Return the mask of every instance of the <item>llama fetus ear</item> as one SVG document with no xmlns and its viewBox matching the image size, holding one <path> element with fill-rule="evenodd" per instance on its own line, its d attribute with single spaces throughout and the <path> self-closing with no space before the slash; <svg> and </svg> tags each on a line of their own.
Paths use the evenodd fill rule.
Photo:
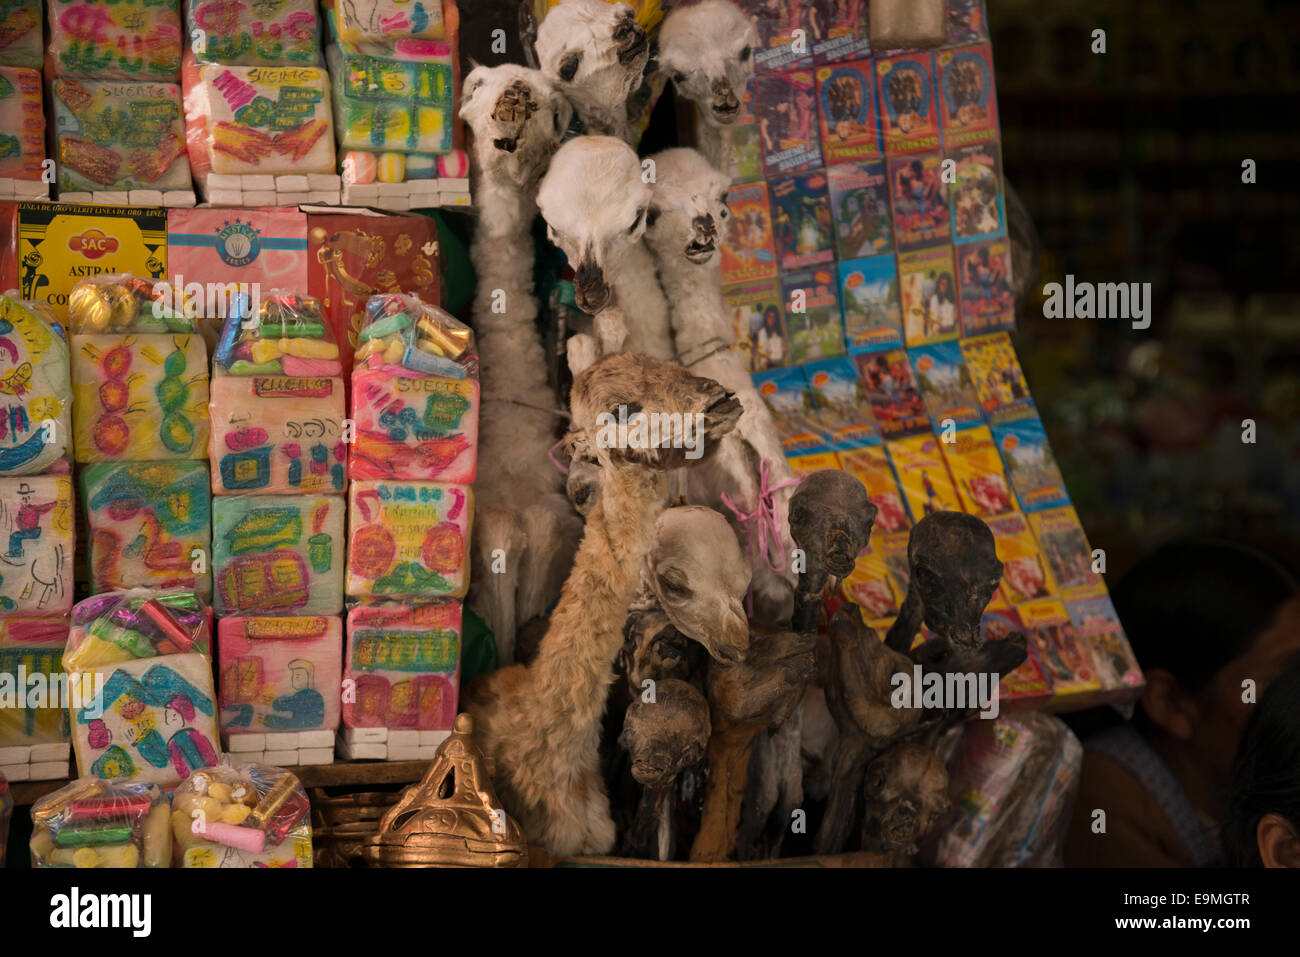
<svg viewBox="0 0 1300 957">
<path fill-rule="evenodd" d="M 581 52 L 573 52 L 568 54 L 562 59 L 559 70 L 559 75 L 562 80 L 566 82 L 572 82 L 578 71 L 581 60 Z"/>
</svg>

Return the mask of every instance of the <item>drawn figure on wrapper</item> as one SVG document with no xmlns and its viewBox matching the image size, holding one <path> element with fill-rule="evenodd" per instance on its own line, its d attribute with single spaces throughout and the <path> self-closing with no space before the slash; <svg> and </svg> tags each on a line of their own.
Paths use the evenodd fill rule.
<svg viewBox="0 0 1300 957">
<path fill-rule="evenodd" d="M 71 488 L 69 479 L 35 476 L 32 481 L 10 480 L 17 483 L 0 489 L 0 530 L 7 530 L 8 534 L 0 538 L 0 613 L 59 611 L 65 597 L 70 603 L 70 576 L 65 566 L 71 550 Z M 53 491 L 37 491 L 53 482 Z"/>
</svg>

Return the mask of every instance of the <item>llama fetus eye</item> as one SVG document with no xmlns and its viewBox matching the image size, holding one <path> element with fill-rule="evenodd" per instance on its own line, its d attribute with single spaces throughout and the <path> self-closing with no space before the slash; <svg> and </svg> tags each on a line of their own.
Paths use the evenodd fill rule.
<svg viewBox="0 0 1300 957">
<path fill-rule="evenodd" d="M 645 211 L 639 209 L 633 222 L 626 231 L 629 235 L 633 234 L 636 230 L 641 221 L 642 216 Z"/>
<path fill-rule="evenodd" d="M 751 47 L 747 45 L 740 50 L 739 57 L 742 62 L 748 61 L 752 52 Z"/>
<path fill-rule="evenodd" d="M 648 229 L 654 226 L 659 216 L 660 211 L 657 207 L 651 206 L 646 210 L 646 225 Z"/>
<path fill-rule="evenodd" d="M 581 53 L 570 53 L 562 60 L 559 71 L 559 75 L 561 79 L 567 82 L 571 82 L 574 78 L 579 68 L 581 57 Z"/>
<path fill-rule="evenodd" d="M 672 75 L 672 79 L 675 84 L 681 84 L 685 82 L 685 74 L 679 71 L 675 71 Z"/>
</svg>

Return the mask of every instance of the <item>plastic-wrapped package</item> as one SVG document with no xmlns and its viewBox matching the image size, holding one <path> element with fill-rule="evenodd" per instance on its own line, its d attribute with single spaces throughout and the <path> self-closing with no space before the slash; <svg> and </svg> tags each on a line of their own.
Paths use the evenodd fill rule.
<svg viewBox="0 0 1300 957">
<path fill-rule="evenodd" d="M 148 782 L 121 783 L 83 777 L 44 797 L 32 807 L 33 831 L 30 846 L 33 867 L 118 868 L 165 868 L 171 865 L 172 850 L 169 805 L 159 785 Z"/>
<path fill-rule="evenodd" d="M 345 502 L 343 495 L 289 495 L 218 496 L 213 506 L 213 572 L 215 583 L 215 611 L 220 616 L 243 614 L 288 615 L 334 615 L 342 612 Z"/>
<path fill-rule="evenodd" d="M 239 312 L 228 316 L 214 355 L 216 375 L 212 383 L 210 457 L 213 463 L 213 488 L 215 494 L 262 493 L 280 494 L 341 492 L 346 488 L 345 393 L 338 348 L 317 299 L 275 291 L 263 298 L 255 316 L 243 319 Z"/>
<path fill-rule="evenodd" d="M 386 294 L 369 299 L 352 376 L 352 417 L 357 431 L 349 462 L 351 479 L 400 479 L 472 484 L 476 473 L 479 397 L 476 356 L 471 331 L 441 309 L 423 303 L 414 295 Z"/>
<path fill-rule="evenodd" d="M 187 24 L 191 37 L 201 37 L 201 42 L 193 42 L 195 54 L 199 61 L 248 66 L 318 66 L 320 59 L 317 10 L 315 0 L 261 0 L 253 5 L 233 0 L 192 0 L 187 9 Z"/>
<path fill-rule="evenodd" d="M 347 617 L 347 649 L 343 679 L 354 682 L 355 694 L 344 698 L 342 709 L 343 724 L 350 728 L 380 728 L 427 731 L 451 729 L 456 714 L 461 654 L 462 607 L 458 601 L 441 601 L 408 605 L 387 602 L 353 607 Z"/>
<path fill-rule="evenodd" d="M 75 529 L 72 479 L 66 475 L 28 475 L 0 478 L 0 615 L 57 615 L 65 613 L 72 608 Z"/>
<path fill-rule="evenodd" d="M 180 86 L 174 83 L 105 81 L 64 77 L 52 83 L 54 127 L 61 190 L 95 191 L 158 190 L 191 190 L 190 168 L 186 152 Z"/>
<path fill-rule="evenodd" d="M 336 173 L 328 73 L 314 66 L 290 67 L 262 67 L 197 63 L 187 54 L 183 79 L 188 149 L 195 179 L 206 185 L 208 173 L 230 175 Z"/>
<path fill-rule="evenodd" d="M 341 44 L 328 47 L 327 58 L 334 82 L 333 97 L 334 114 L 340 149 L 431 154 L 447 153 L 453 148 L 454 80 L 452 44 L 437 40 L 403 39 L 389 46 Z"/>
<path fill-rule="evenodd" d="M 0 296 L 0 476 L 25 475 L 51 471 L 69 454 L 72 438 L 72 392 L 69 367 L 69 347 L 56 329 L 20 300 Z"/>
<path fill-rule="evenodd" d="M 90 581 L 95 592 L 141 587 L 193 591 L 206 600 L 211 594 L 210 560 L 212 507 L 208 466 L 204 461 L 177 460 L 148 462 L 101 462 L 82 467 L 80 480 L 89 536 Z"/>
<path fill-rule="evenodd" d="M 206 411 L 208 399 L 207 351 L 201 336 L 195 333 L 194 322 L 165 307 L 162 291 L 155 299 L 152 281 L 121 275 L 106 275 L 84 280 L 73 288 L 68 305 L 72 342 L 72 378 L 74 386 L 74 427 L 77 462 L 200 459 L 206 457 L 208 430 Z M 171 288 L 160 282 L 159 291 Z"/>
<path fill-rule="evenodd" d="M 41 70 L 44 53 L 41 0 L 0 0 L 0 65 Z"/>
<path fill-rule="evenodd" d="M 340 721 L 343 635 L 341 618 L 329 616 L 297 617 L 223 617 L 218 624 L 218 642 L 221 665 L 221 728 L 227 736 L 337 729 Z"/>
<path fill-rule="evenodd" d="M 134 660 L 179 654 L 195 654 L 211 658 L 212 615 L 210 608 L 192 593 L 156 591 L 142 588 L 99 594 L 78 602 L 72 611 L 71 628 L 63 658 L 64 666 L 69 672 L 83 672 Z"/>
<path fill-rule="evenodd" d="M 312 867 L 312 853 L 309 799 L 295 775 L 280 768 L 259 764 L 222 763 L 197 771 L 178 787 L 172 799 L 171 827 L 174 838 L 175 861 L 178 866 L 192 868 Z"/>
<path fill-rule="evenodd" d="M 38 70 L 16 67 L 0 66 L 0 180 L 25 180 L 39 183 L 42 178 L 45 146 L 44 139 L 45 127 L 41 75 Z"/>
<path fill-rule="evenodd" d="M 15 706 L 0 708 L 0 753 L 20 748 L 29 749 L 25 757 L 21 754 L 0 758 L 0 766 L 26 765 L 28 778 L 45 779 L 66 777 L 70 736 L 68 710 L 57 696 L 51 695 L 39 706 L 29 706 L 20 693 Z M 31 688 L 35 676 L 43 676 L 48 688 L 57 689 L 63 673 L 62 656 L 69 632 L 69 619 L 64 616 L 24 616 L 0 618 L 0 675 L 7 675 L 16 689 Z"/>
<path fill-rule="evenodd" d="M 48 53 L 55 75 L 92 77 L 106 79 L 176 81 L 180 71 L 182 48 L 179 0 L 48 0 L 50 35 Z"/>
<path fill-rule="evenodd" d="M 346 592 L 351 597 L 384 599 L 464 597 L 469 585 L 469 546 L 473 507 L 472 489 L 462 486 L 416 481 L 356 481 L 350 486 L 348 565 Z"/>
<path fill-rule="evenodd" d="M 340 40 L 351 43 L 370 41 L 390 42 L 404 38 L 443 39 L 446 28 L 441 0 L 347 0 L 341 4 L 328 4 L 332 24 Z"/>
<path fill-rule="evenodd" d="M 954 805 L 949 821 L 931 836 L 923 853 L 924 863 L 935 866 L 998 867 L 1060 866 L 1064 831 L 1070 815 L 1082 762 L 1082 746 L 1066 725 L 1057 718 L 1039 713 L 1004 715 L 995 720 L 966 722 L 955 756 L 949 764 L 950 790 Z"/>
<path fill-rule="evenodd" d="M 74 690 L 71 706 L 72 739 L 80 775 L 99 778 L 150 781 L 166 787 L 177 784 L 195 769 L 215 763 L 219 750 L 216 720 L 216 701 L 210 660 L 212 624 L 210 609 L 189 593 L 165 594 L 138 589 L 94 596 L 76 604 L 63 660 Z"/>
</svg>

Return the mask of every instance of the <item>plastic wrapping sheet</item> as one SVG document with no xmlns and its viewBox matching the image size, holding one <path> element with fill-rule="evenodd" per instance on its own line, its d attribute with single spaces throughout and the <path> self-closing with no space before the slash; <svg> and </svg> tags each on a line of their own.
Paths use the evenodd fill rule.
<svg viewBox="0 0 1300 957">
<path fill-rule="evenodd" d="M 390 42 L 406 38 L 436 40 L 444 38 L 446 29 L 442 0 L 345 0 L 341 3 L 327 3 L 331 10 L 331 21 L 339 38 L 347 42 L 377 41 Z"/>
<path fill-rule="evenodd" d="M 312 867 L 310 801 L 295 775 L 283 769 L 260 764 L 221 763 L 194 773 L 177 788 L 172 801 L 171 828 L 174 839 L 175 863 L 184 868 Z"/>
<path fill-rule="evenodd" d="M 0 66 L 0 179 L 23 180 L 37 182 L 42 179 L 45 148 L 44 136 L 45 128 L 41 73 L 37 70 L 18 67 Z"/>
<path fill-rule="evenodd" d="M 169 825 L 169 805 L 158 784 L 147 782 L 111 782 L 93 778 L 81 778 L 43 798 L 32 807 L 33 832 L 30 844 L 33 867 L 109 868 L 170 867 L 173 837 Z"/>
<path fill-rule="evenodd" d="M 41 70 L 44 53 L 42 22 L 42 0 L 0 0 L 0 65 Z"/>
<path fill-rule="evenodd" d="M 215 608 L 218 615 L 247 614 L 270 615 L 338 615 L 343 609 L 344 526 L 346 502 L 342 495 L 288 495 L 219 496 L 213 505 L 213 572 L 215 583 Z"/>
<path fill-rule="evenodd" d="M 65 743 L 70 740 L 68 708 L 62 706 L 63 673 L 62 656 L 69 632 L 69 618 L 62 616 L 20 616 L 0 619 L 0 675 L 9 675 L 16 690 L 32 689 L 34 676 L 43 676 L 50 694 L 43 703 L 18 700 L 17 706 L 0 708 L 0 749 Z"/>
<path fill-rule="evenodd" d="M 387 47 L 375 45 L 333 45 L 326 50 L 333 86 L 333 104 L 340 148 L 347 150 L 433 154 L 445 154 L 453 148 L 454 75 L 451 44 L 436 40 L 402 39 Z"/>
<path fill-rule="evenodd" d="M 156 462 L 102 462 L 83 467 L 80 477 L 82 500 L 87 520 L 91 585 L 98 592 L 140 587 L 193 591 L 205 599 L 211 597 L 211 494 L 207 462 L 180 460 Z"/>
<path fill-rule="evenodd" d="M 55 75 L 91 77 L 107 79 L 175 81 L 179 75 L 183 43 L 178 0 L 48 0 L 50 35 L 47 55 Z"/>
<path fill-rule="evenodd" d="M 319 32 L 317 5 L 313 0 L 259 0 L 254 4 L 238 0 L 193 0 L 187 7 L 187 23 L 196 57 L 199 61 L 247 66 L 318 66 L 320 61 Z"/>
<path fill-rule="evenodd" d="M 220 663 L 221 729 L 227 735 L 273 733 L 336 729 L 340 722 L 343 636 L 342 619 L 331 616 L 299 616 L 295 617 L 230 617 L 221 619 L 217 628 Z"/>
<path fill-rule="evenodd" d="M 383 599 L 411 599 L 464 596 L 469 586 L 469 546 L 473 507 L 472 489 L 460 486 L 416 481 L 356 481 L 350 487 L 348 565 L 345 590 L 351 597 Z"/>
<path fill-rule="evenodd" d="M 355 692 L 343 699 L 343 725 L 352 728 L 382 727 L 407 730 L 450 730 L 456 714 L 460 667 L 462 608 L 457 601 L 441 601 L 423 604 L 405 605 L 387 602 L 354 607 L 347 617 L 347 651 L 344 670 L 344 683 Z"/>
<path fill-rule="evenodd" d="M 72 477 L 65 475 L 28 475 L 0 478 L 0 615 L 63 615 L 72 608 L 75 529 Z"/>
<path fill-rule="evenodd" d="M 56 329 L 44 320 L 28 305 L 18 300 L 0 296 L 0 476 L 28 475 L 52 470 L 69 455 L 72 441 L 72 392 L 69 367 L 69 347 Z"/>
<path fill-rule="evenodd" d="M 211 609 L 191 593 L 131 589 L 96 595 L 78 602 L 72 611 L 72 625 L 64 655 L 64 666 L 70 672 L 84 671 L 124 662 L 183 653 L 190 653 L 211 657 Z"/>
<path fill-rule="evenodd" d="M 190 166 L 186 153 L 180 86 L 174 83 L 107 81 L 61 77 L 52 83 L 54 127 L 60 189 L 77 191 L 174 190 L 191 190 Z"/>
</svg>

